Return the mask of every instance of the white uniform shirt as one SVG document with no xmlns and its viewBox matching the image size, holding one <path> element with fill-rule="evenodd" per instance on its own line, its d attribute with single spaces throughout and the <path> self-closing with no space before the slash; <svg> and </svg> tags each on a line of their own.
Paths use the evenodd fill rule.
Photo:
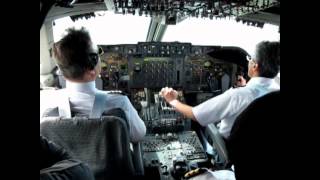
<svg viewBox="0 0 320 180">
<path fill-rule="evenodd" d="M 210 170 L 200 175 L 190 178 L 190 180 L 236 180 L 234 172 L 229 170 L 224 170 L 210 171 Z"/>
<path fill-rule="evenodd" d="M 221 120 L 219 131 L 222 136 L 226 138 L 229 136 L 232 127 L 235 120 L 240 113 L 255 99 L 273 91 L 279 90 L 281 88 L 273 79 L 260 77 L 252 77 L 245 87 L 233 88 L 229 89 L 224 93 L 220 95 L 210 99 L 192 108 L 193 113 L 197 121 L 203 126 L 220 121 Z"/>
<path fill-rule="evenodd" d="M 47 109 L 57 107 L 58 99 L 61 98 L 62 91 L 66 92 L 69 98 L 70 104 L 72 111 L 77 113 L 89 115 L 92 109 L 95 97 L 95 93 L 100 90 L 96 89 L 95 85 L 95 81 L 90 82 L 86 83 L 74 83 L 66 80 L 66 89 L 58 90 L 52 93 L 51 95 L 47 95 L 46 99 L 47 99 L 46 105 L 42 105 L 42 111 L 40 115 L 42 117 L 43 112 Z M 139 116 L 136 110 L 132 105 L 127 96 L 123 96 L 111 94 L 107 94 L 107 97 L 105 111 L 115 108 L 121 108 L 125 113 L 128 121 L 131 141 L 136 142 L 142 140 L 146 132 L 146 127 L 144 123 Z M 45 98 L 40 98 L 44 100 L 45 102 Z"/>
</svg>

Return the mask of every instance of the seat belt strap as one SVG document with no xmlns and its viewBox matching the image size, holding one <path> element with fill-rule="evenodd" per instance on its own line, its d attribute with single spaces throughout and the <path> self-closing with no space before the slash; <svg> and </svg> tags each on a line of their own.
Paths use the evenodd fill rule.
<svg viewBox="0 0 320 180">
<path fill-rule="evenodd" d="M 71 118 L 71 114 L 70 103 L 69 98 L 66 91 L 64 91 L 66 90 L 62 91 L 62 95 L 59 99 L 59 104 L 58 109 L 59 115 L 60 117 Z"/>
<path fill-rule="evenodd" d="M 91 118 L 100 118 L 105 109 L 106 95 L 107 94 L 101 91 L 97 91 L 95 95 L 95 97 L 93 107 L 89 116 Z M 60 113 L 56 115 L 60 117 L 71 118 L 71 114 L 70 103 L 69 98 L 65 90 L 64 92 L 63 90 L 62 95 L 59 99 L 58 113 Z"/>
<path fill-rule="evenodd" d="M 100 118 L 102 114 L 105 109 L 106 97 L 106 93 L 102 91 L 97 91 L 95 95 L 95 97 L 93 107 L 89 116 L 91 118 Z"/>
</svg>

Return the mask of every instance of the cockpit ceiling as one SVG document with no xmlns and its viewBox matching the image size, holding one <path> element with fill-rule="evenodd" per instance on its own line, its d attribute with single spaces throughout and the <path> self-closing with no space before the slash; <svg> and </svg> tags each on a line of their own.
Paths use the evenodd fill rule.
<svg viewBox="0 0 320 180">
<path fill-rule="evenodd" d="M 214 1 L 208 0 L 152 0 L 148 1 L 142 0 L 82 0 L 75 1 L 67 0 L 60 0 L 57 4 L 52 7 L 47 16 L 47 21 L 56 19 L 61 17 L 70 16 L 105 10 L 109 10 L 119 14 L 128 14 L 140 16 L 159 17 L 164 17 L 166 24 L 175 24 L 185 18 L 190 17 L 208 18 L 212 19 L 215 18 L 238 17 L 242 20 L 243 19 L 260 22 L 265 22 L 277 25 L 280 23 L 280 0 L 274 0 L 218 0 Z"/>
<path fill-rule="evenodd" d="M 275 25 L 280 25 L 280 4 L 273 6 L 257 12 L 253 13 L 246 14 L 244 15 L 238 16 L 238 20 L 247 21 L 252 21 L 268 23 Z"/>
</svg>

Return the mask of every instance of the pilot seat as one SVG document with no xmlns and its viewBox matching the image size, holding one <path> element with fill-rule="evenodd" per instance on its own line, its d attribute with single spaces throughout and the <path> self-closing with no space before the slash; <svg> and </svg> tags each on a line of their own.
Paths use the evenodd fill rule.
<svg viewBox="0 0 320 180">
<path fill-rule="evenodd" d="M 130 142 L 128 128 L 124 119 L 115 116 L 107 115 L 100 118 L 78 117 L 69 118 L 53 117 L 47 117 L 40 125 L 40 134 L 66 149 L 70 154 L 72 156 L 88 164 L 91 169 L 92 170 L 96 180 L 101 180 L 121 178 L 127 178 L 129 177 L 135 179 L 143 175 L 144 171 L 143 168 L 140 144 L 133 144 L 133 153 L 130 147 Z"/>
</svg>

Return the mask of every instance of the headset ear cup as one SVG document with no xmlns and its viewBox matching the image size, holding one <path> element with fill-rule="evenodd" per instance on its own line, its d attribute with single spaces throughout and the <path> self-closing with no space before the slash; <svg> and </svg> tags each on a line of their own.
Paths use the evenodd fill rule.
<svg viewBox="0 0 320 180">
<path fill-rule="evenodd" d="M 94 69 L 97 64 L 98 60 L 98 55 L 94 54 L 96 55 L 90 55 L 89 58 L 89 63 L 91 71 L 93 69 Z"/>
<path fill-rule="evenodd" d="M 94 56 L 92 63 L 93 63 L 92 66 L 93 64 L 93 69 L 97 64 L 98 60 L 98 56 L 96 56 L 98 55 Z"/>
</svg>

